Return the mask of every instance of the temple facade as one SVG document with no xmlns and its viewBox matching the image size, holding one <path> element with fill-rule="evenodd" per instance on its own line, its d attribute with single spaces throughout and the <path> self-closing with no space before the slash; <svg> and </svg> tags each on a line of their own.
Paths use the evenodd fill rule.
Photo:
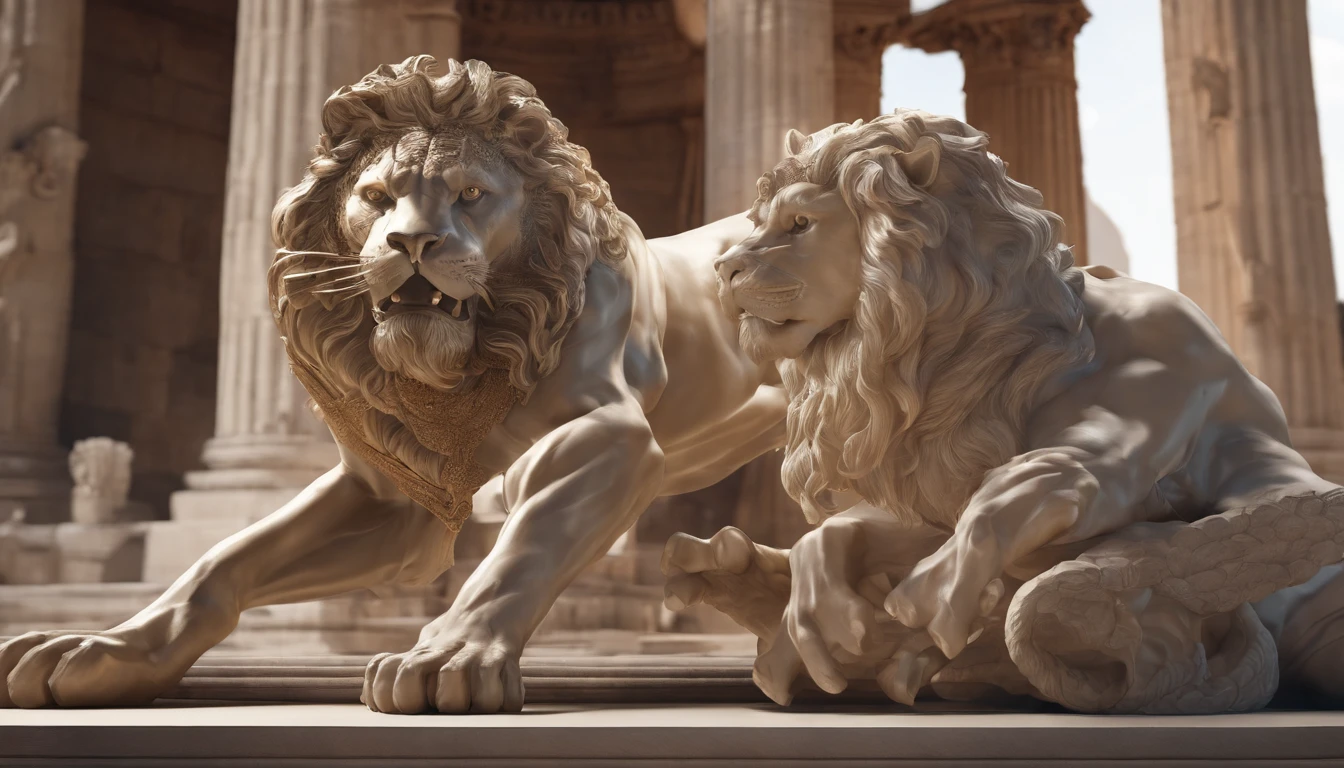
<svg viewBox="0 0 1344 768">
<path fill-rule="evenodd" d="M 0 581 L 170 581 L 214 542 L 274 510 L 335 462 L 335 447 L 289 370 L 266 303 L 264 275 L 272 257 L 270 211 L 281 191 L 299 180 L 318 135 L 320 106 L 332 91 L 382 64 L 419 54 L 481 61 L 528 79 L 610 184 L 617 203 L 651 237 L 673 234 L 748 208 L 760 173 L 781 157 L 783 132 L 875 116 L 879 110 L 882 52 L 893 44 L 958 53 L 964 65 L 967 121 L 991 134 L 991 148 L 1066 221 L 1066 239 L 1085 264 L 1089 239 L 1072 45 L 1089 16 L 1083 0 L 952 0 L 915 15 L 906 0 L 8 0 L 0 5 L 0 271 L 0 525 Z M 1283 400 L 1296 440 L 1322 472 L 1344 478 L 1344 377 L 1303 1 L 1162 0 L 1172 131 L 1181 287 L 1211 315 L 1237 351 Z M 764 457 L 719 485 L 686 497 L 662 499 L 584 588 L 598 597 L 561 604 L 574 626 L 667 627 L 653 591 L 622 604 L 609 582 L 642 583 L 648 560 L 631 554 L 657 547 L 673 529 L 704 535 L 733 522 L 761 541 L 786 545 L 803 530 L 802 516 L 779 486 L 777 457 Z M 143 511 L 114 530 L 69 524 L 68 447 L 89 435 L 127 442 L 135 452 L 131 497 Z M 495 521 L 482 520 L 464 537 L 459 559 L 468 564 L 489 546 Z M 78 557 L 104 566 L 73 568 Z"/>
</svg>

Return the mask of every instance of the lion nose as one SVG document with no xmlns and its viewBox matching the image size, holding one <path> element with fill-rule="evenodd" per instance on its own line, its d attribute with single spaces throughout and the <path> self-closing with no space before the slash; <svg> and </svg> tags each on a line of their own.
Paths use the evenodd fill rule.
<svg viewBox="0 0 1344 768">
<path fill-rule="evenodd" d="M 719 278 L 725 285 L 731 285 L 733 278 L 748 267 L 749 250 L 740 245 L 734 247 L 717 259 L 714 265 Z"/>
<path fill-rule="evenodd" d="M 391 232 L 386 237 L 387 243 L 395 249 L 408 255 L 413 262 L 422 260 L 424 253 L 441 243 L 444 239 L 443 235 L 430 232 L 423 232 L 410 234 L 401 232 Z"/>
</svg>

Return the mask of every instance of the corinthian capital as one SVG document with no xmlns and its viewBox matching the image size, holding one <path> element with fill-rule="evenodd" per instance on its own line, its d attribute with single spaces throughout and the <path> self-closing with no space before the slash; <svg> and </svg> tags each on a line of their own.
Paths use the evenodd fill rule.
<svg viewBox="0 0 1344 768">
<path fill-rule="evenodd" d="M 1072 69 L 1074 38 L 1091 15 L 1080 0 L 952 0 L 928 12 L 915 16 L 907 29 L 906 43 L 931 53 L 954 50 L 960 55 L 967 71 L 1028 69 L 1041 70 Z"/>
</svg>

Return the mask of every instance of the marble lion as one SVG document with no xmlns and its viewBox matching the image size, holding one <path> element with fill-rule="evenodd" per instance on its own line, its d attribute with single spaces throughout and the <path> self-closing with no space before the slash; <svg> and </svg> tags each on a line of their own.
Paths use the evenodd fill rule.
<svg viewBox="0 0 1344 768">
<path fill-rule="evenodd" d="M 338 441 L 342 462 L 279 511 L 214 547 L 149 607 L 116 628 L 104 632 L 29 633 L 0 646 L 0 706 L 91 706 L 145 703 L 171 688 L 202 653 L 226 637 L 247 607 L 310 600 L 372 585 L 428 583 L 452 565 L 454 537 L 475 503 L 509 514 L 496 546 L 465 584 L 449 612 L 427 625 L 412 651 L 376 656 L 368 667 L 362 700 L 373 710 L 390 713 L 511 711 L 524 703 L 518 656 L 557 596 L 584 567 L 604 554 L 655 497 L 708 486 L 783 441 L 785 401 L 774 365 L 752 361 L 739 347 L 735 322 L 718 311 L 713 260 L 751 231 L 742 215 L 679 236 L 646 242 L 635 223 L 617 210 L 606 183 L 525 81 L 476 62 L 450 62 L 441 77 L 424 56 L 384 67 L 330 97 L 322 112 L 324 132 L 307 174 L 274 208 L 276 255 L 270 274 L 271 303 L 293 367 Z"/>
<path fill-rule="evenodd" d="M 739 322 L 740 344 L 758 363 L 778 359 L 789 402 L 783 482 L 817 526 L 788 553 L 755 544 L 734 528 L 705 541 L 677 535 L 664 557 L 669 607 L 706 601 L 761 637 L 754 679 L 773 700 L 788 704 L 806 673 L 825 691 L 836 693 L 858 678 L 872 680 L 894 700 L 910 703 L 926 685 L 944 697 L 976 699 L 994 690 L 1033 695 L 1089 712 L 1213 712 L 1265 706 L 1280 680 L 1274 635 L 1298 619 L 1296 637 L 1281 648 L 1284 668 L 1329 694 L 1340 692 L 1337 650 L 1320 652 L 1339 638 L 1337 561 L 1344 555 L 1344 491 L 1315 474 L 1291 446 L 1283 412 L 1271 391 L 1244 368 L 1204 314 L 1183 295 L 1100 268 L 1078 269 L 1060 239 L 1061 223 L 1034 190 L 1010 179 L 983 134 L 956 119 L 902 111 L 788 140 L 788 157 L 761 179 L 751 235 L 716 262 L 722 305 Z"/>
</svg>

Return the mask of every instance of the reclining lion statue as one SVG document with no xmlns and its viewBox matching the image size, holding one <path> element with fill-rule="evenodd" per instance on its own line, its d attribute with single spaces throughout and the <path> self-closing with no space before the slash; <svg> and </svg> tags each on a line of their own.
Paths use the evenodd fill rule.
<svg viewBox="0 0 1344 768">
<path fill-rule="evenodd" d="M 509 512 L 496 546 L 465 584 L 450 611 L 427 625 L 414 649 L 371 660 L 362 699 L 374 710 L 392 713 L 510 711 L 523 706 L 518 656 L 557 596 L 584 567 L 604 554 L 655 497 L 706 487 L 783 441 L 784 400 L 774 365 L 755 363 L 738 348 L 736 324 L 718 311 L 712 261 L 751 230 L 743 215 L 671 238 L 650 241 L 615 207 L 606 184 L 525 81 L 475 62 L 450 61 L 442 77 L 431 74 L 432 58 L 421 56 L 381 69 L 330 97 L 322 112 L 324 132 L 306 177 L 279 201 L 273 219 L 278 252 L 269 276 L 271 303 L 294 370 L 337 439 L 342 462 L 274 514 L 215 546 L 146 610 L 109 632 L 23 634 L 0 647 L 0 706 L 94 706 L 146 703 L 174 685 L 199 655 L 226 637 L 246 607 L 310 600 L 372 585 L 428 583 L 451 566 L 455 535 L 476 502 Z"/>
<path fill-rule="evenodd" d="M 955 119 L 903 111 L 789 139 L 790 156 L 761 179 L 751 235 L 717 261 L 722 304 L 739 321 L 741 346 L 759 363 L 777 359 L 790 398 L 783 482 L 817 527 L 787 553 L 754 544 L 734 528 L 705 541 L 676 535 L 664 554 L 670 608 L 705 600 L 761 637 L 754 678 L 776 702 L 790 702 L 803 670 L 826 692 L 839 692 L 853 679 L 873 679 L 890 698 L 910 704 L 927 685 L 946 698 L 979 698 L 993 687 L 1095 712 L 1219 712 L 1261 708 L 1275 692 L 1280 666 L 1268 623 L 1281 630 L 1285 614 L 1305 610 L 1313 622 L 1340 614 L 1335 564 L 1344 553 L 1344 490 L 1316 475 L 1293 448 L 1275 395 L 1241 365 L 1206 316 L 1183 295 L 1100 268 L 1078 269 L 1060 240 L 1061 220 L 1042 208 L 1039 193 L 1010 179 L 982 133 Z M 1282 647 L 1284 665 L 1321 689 L 1340 693 L 1338 663 L 1324 662 L 1319 638 Z"/>
</svg>

